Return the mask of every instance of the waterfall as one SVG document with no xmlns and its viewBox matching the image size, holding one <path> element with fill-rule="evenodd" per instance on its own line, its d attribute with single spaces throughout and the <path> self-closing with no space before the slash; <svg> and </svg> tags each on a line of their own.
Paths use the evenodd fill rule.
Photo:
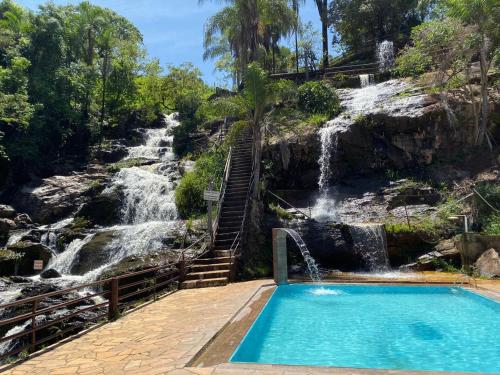
<svg viewBox="0 0 500 375">
<path fill-rule="evenodd" d="M 173 185 L 168 176 L 160 175 L 148 170 L 136 167 L 123 169 L 114 176 L 113 183 L 113 188 L 120 187 L 124 195 L 124 200 L 122 210 L 122 222 L 129 224 L 138 224 L 150 221 L 166 221 L 175 219 L 177 215 L 176 208 L 174 201 L 174 192 Z"/>
<path fill-rule="evenodd" d="M 297 245 L 307 265 L 308 269 L 308 273 L 310 277 L 313 282 L 320 282 L 321 280 L 320 273 L 317 264 L 315 260 L 311 255 L 304 241 L 296 231 L 292 229 L 283 228 L 282 230 L 286 231 L 293 239 Z"/>
<path fill-rule="evenodd" d="M 362 74 L 360 75 L 359 76 L 362 89 L 373 84 L 375 80 L 375 79 L 373 74 Z"/>
<path fill-rule="evenodd" d="M 105 270 L 118 263 L 125 258 L 133 255 L 142 256 L 157 251 L 162 250 L 174 231 L 182 225 L 177 220 L 177 212 L 174 200 L 174 179 L 177 172 L 172 145 L 173 140 L 172 131 L 179 123 L 176 119 L 176 114 L 164 117 L 165 127 L 158 129 L 146 129 L 144 133 L 144 145 L 129 147 L 127 159 L 134 158 L 143 158 L 157 160 L 155 164 L 142 167 L 123 168 L 112 177 L 110 186 L 104 191 L 120 190 L 122 196 L 121 225 L 98 229 L 89 234 L 85 238 L 72 241 L 64 251 L 52 258 L 47 267 L 56 269 L 69 282 L 86 282 L 94 280 Z M 97 234 L 103 232 L 113 232 L 112 241 L 104 246 L 105 254 L 103 264 L 81 276 L 71 275 L 74 262 L 78 261 L 80 251 L 86 245 L 92 241 Z M 51 247 L 57 238 L 52 233 L 52 227 L 47 227 L 48 231 L 44 236 L 43 241 Z"/>
<path fill-rule="evenodd" d="M 366 266 L 370 272 L 386 272 L 390 270 L 385 229 L 383 224 L 354 224 L 349 226 L 354 245 L 354 250 L 363 260 Z"/>
<path fill-rule="evenodd" d="M 373 84 L 357 89 L 341 89 L 337 90 L 344 112 L 337 117 L 327 122 L 324 127 L 319 130 L 319 135 L 321 143 L 321 154 L 318 162 L 320 169 L 318 184 L 320 194 L 312 210 L 313 217 L 321 221 L 338 221 L 337 204 L 334 199 L 336 170 L 336 166 L 339 162 L 339 144 L 343 133 L 348 132 L 358 117 L 377 113 L 394 112 L 401 116 L 407 116 L 412 117 L 421 115 L 425 103 L 423 96 L 401 97 L 395 97 L 412 86 L 404 81 L 392 80 L 378 84 Z M 411 111 L 406 110 L 411 107 Z"/>
<path fill-rule="evenodd" d="M 70 271 L 73 264 L 78 254 L 82 247 L 89 243 L 93 238 L 95 234 L 91 234 L 82 239 L 76 239 L 71 242 L 64 251 L 55 257 L 52 258 L 47 266 L 48 269 L 54 269 L 62 275 L 70 275 Z"/>
<path fill-rule="evenodd" d="M 394 64 L 395 59 L 394 56 L 394 45 L 392 41 L 384 41 L 377 45 L 377 57 L 380 71 L 384 72 L 390 69 Z"/>
</svg>

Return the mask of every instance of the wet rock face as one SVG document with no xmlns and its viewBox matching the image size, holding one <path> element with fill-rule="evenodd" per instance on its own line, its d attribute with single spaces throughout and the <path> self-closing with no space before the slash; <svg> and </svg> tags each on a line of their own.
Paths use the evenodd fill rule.
<svg viewBox="0 0 500 375">
<path fill-rule="evenodd" d="M 40 182 L 24 186 L 14 197 L 14 205 L 19 209 L 28 213 L 34 220 L 43 224 L 54 222 L 69 215 L 81 204 L 88 200 L 101 186 L 106 176 L 101 169 L 101 172 L 77 174 L 68 176 L 55 176 L 41 180 Z"/>
<path fill-rule="evenodd" d="M 120 221 L 121 207 L 121 198 L 120 192 L 116 191 L 106 191 L 91 199 L 80 208 L 75 217 L 81 217 L 96 225 L 107 226 L 116 224 Z"/>
<path fill-rule="evenodd" d="M 273 142 L 265 146 L 263 152 L 263 157 L 270 161 L 267 171 L 267 178 L 272 186 L 296 189 L 316 189 L 319 176 L 319 167 L 318 162 L 321 152 L 321 146 L 318 135 L 314 131 L 298 137 L 293 137 L 283 142 Z"/>
<path fill-rule="evenodd" d="M 40 277 L 43 279 L 52 279 L 61 277 L 60 273 L 54 269 L 47 269 L 40 274 Z"/>
<path fill-rule="evenodd" d="M 112 251 L 108 246 L 116 235 L 115 231 L 111 230 L 96 234 L 93 239 L 83 246 L 79 252 L 77 257 L 74 261 L 70 273 L 76 275 L 82 275 L 106 263 L 109 257 L 109 253 Z"/>
<path fill-rule="evenodd" d="M 16 225 L 14 221 L 10 219 L 4 218 L 0 218 L 0 244 L 5 242 L 8 238 L 9 234 L 10 231 L 16 229 Z"/>
<path fill-rule="evenodd" d="M 491 248 L 482 254 L 476 262 L 474 266 L 481 276 L 489 278 L 500 277 L 500 259 L 499 255 L 495 249 Z"/>
<path fill-rule="evenodd" d="M 0 204 L 0 218 L 13 219 L 16 215 L 16 211 L 13 207 L 6 205 L 4 205 Z"/>
</svg>

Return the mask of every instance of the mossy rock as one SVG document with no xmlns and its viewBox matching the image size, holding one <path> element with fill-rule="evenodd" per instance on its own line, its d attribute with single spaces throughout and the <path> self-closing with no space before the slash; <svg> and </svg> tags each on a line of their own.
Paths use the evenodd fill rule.
<svg viewBox="0 0 500 375">
<path fill-rule="evenodd" d="M 47 247 L 39 243 L 35 243 L 28 241 L 22 241 L 7 247 L 7 250 L 19 255 L 19 259 L 17 260 L 18 266 L 18 275 L 33 275 L 39 272 L 33 271 L 33 262 L 36 260 L 42 260 L 45 266 L 49 262 L 52 256 L 51 250 Z"/>
</svg>

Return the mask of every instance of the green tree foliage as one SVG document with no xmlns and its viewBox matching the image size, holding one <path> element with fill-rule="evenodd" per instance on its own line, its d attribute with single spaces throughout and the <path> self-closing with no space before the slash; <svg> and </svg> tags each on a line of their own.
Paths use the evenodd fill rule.
<svg viewBox="0 0 500 375">
<path fill-rule="evenodd" d="M 298 89 L 298 99 L 299 107 L 305 112 L 313 114 L 324 114 L 333 117 L 339 112 L 340 106 L 339 99 L 334 89 L 327 84 L 321 81 L 312 81 L 302 84 Z"/>
<path fill-rule="evenodd" d="M 10 1 L 5 1 L 0 4 L 0 131 L 7 131 L 7 127 L 12 128 L 18 131 L 24 131 L 27 127 L 33 115 L 34 107 L 29 101 L 28 94 L 28 70 L 31 62 L 22 55 L 28 47 L 30 42 L 25 33 L 29 30 L 29 15 L 20 7 Z M 6 153 L 2 153 L 5 158 Z"/>
<path fill-rule="evenodd" d="M 3 157 L 8 157 L 14 162 L 29 163 L 34 166 L 57 157 L 72 155 L 84 155 L 89 144 L 100 141 L 118 124 L 125 121 L 135 108 L 145 112 L 148 120 L 154 119 L 151 114 L 162 108 L 157 104 L 161 99 L 148 97 L 159 92 L 150 89 L 161 72 L 151 63 L 146 65 L 142 74 L 144 52 L 141 33 L 129 21 L 110 10 L 84 2 L 78 5 L 58 6 L 52 3 L 41 6 L 36 13 L 30 13 L 9 0 L 2 0 L 0 4 L 0 131 L 3 135 Z M 141 86 L 141 81 L 147 81 L 146 89 Z M 148 78 L 137 78 L 142 75 Z"/>
<path fill-rule="evenodd" d="M 414 0 L 335 0 L 330 3 L 330 19 L 335 33 L 333 43 L 338 43 L 347 51 L 354 54 L 365 55 L 373 54 L 376 48 L 376 43 L 386 39 L 397 41 L 401 38 L 405 39 L 405 35 L 409 35 L 411 28 L 421 23 L 428 14 L 432 2 L 425 2 Z"/>
<path fill-rule="evenodd" d="M 279 40 L 283 37 L 289 36 L 293 31 L 297 21 L 296 14 L 292 8 L 290 8 L 287 0 L 231 0 L 226 2 L 228 5 L 209 19 L 205 26 L 204 48 L 204 59 L 220 57 L 224 59 L 224 65 L 233 75 L 234 80 L 238 85 L 243 79 L 247 65 L 251 62 L 262 61 L 262 54 L 270 56 L 272 61 L 270 71 L 276 71 L 276 56 L 280 51 L 278 44 Z M 231 56 L 233 60 L 231 64 L 227 64 L 227 56 Z"/>
<path fill-rule="evenodd" d="M 487 141 L 491 149 L 492 145 L 487 132 L 489 123 L 489 111 L 488 74 L 495 56 L 498 56 L 500 47 L 500 7 L 497 0 L 442 0 L 448 15 L 476 29 L 480 39 L 478 51 L 480 64 L 481 76 L 481 112 L 480 124 L 477 130 L 476 143 L 480 145 Z"/>
</svg>

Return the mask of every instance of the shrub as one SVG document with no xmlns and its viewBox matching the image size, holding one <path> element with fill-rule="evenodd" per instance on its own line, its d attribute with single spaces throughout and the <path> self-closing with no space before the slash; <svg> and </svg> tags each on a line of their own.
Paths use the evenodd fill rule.
<svg viewBox="0 0 500 375">
<path fill-rule="evenodd" d="M 208 188 L 210 181 L 213 182 L 214 190 L 219 188 L 224 170 L 227 153 L 227 146 L 222 146 L 215 150 L 211 150 L 204 154 L 196 161 L 193 172 L 189 172 L 183 176 L 175 192 L 175 201 L 179 214 L 183 218 L 188 218 L 194 216 L 198 216 L 206 212 L 206 204 L 203 199 L 203 191 Z"/>
<path fill-rule="evenodd" d="M 298 88 L 299 107 L 304 111 L 309 113 L 322 114 L 334 116 L 339 112 L 340 108 L 339 99 L 334 89 L 323 82 L 317 82 L 311 81 L 305 83 Z"/>
<path fill-rule="evenodd" d="M 184 218 L 190 217 L 192 215 L 204 212 L 205 204 L 203 200 L 204 182 L 195 172 L 190 172 L 184 175 L 175 191 L 175 202 L 180 216 Z"/>
<path fill-rule="evenodd" d="M 483 228 L 483 233 L 489 235 L 494 235 L 499 236 L 500 234 L 500 215 L 496 214 L 488 218 Z"/>
<path fill-rule="evenodd" d="M 297 103 L 298 99 L 297 91 L 297 87 L 296 83 L 290 80 L 282 79 L 270 83 L 271 89 L 276 99 L 277 104 L 282 103 L 289 105 L 294 105 Z"/>
</svg>

